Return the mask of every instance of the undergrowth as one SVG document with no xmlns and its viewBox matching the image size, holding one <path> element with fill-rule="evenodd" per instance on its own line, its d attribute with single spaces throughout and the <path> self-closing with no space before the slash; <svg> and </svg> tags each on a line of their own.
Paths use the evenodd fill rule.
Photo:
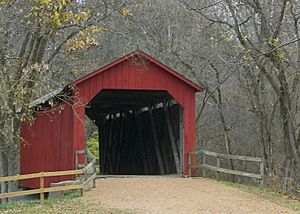
<svg viewBox="0 0 300 214">
<path fill-rule="evenodd" d="M 274 190 L 267 188 L 262 188 L 258 186 L 235 183 L 227 181 L 221 181 L 221 183 L 241 189 L 245 190 L 249 192 L 257 194 L 264 198 L 268 199 L 268 200 L 278 204 L 292 209 L 296 211 L 300 212 L 300 201 L 292 198 L 292 197 L 279 192 L 275 192 Z"/>
</svg>

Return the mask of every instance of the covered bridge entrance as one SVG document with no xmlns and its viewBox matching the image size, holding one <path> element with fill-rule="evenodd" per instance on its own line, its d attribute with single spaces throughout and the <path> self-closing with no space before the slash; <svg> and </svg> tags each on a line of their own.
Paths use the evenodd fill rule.
<svg viewBox="0 0 300 214">
<path fill-rule="evenodd" d="M 202 90 L 201 88 L 182 76 L 141 51 L 137 51 L 122 58 L 72 83 L 65 88 L 45 97 L 34 103 L 35 108 L 40 110 L 35 116 L 34 124 L 23 123 L 21 131 L 21 137 L 25 143 L 21 148 L 21 174 L 43 171 L 54 171 L 72 169 L 76 167 L 76 161 L 83 165 L 85 158 L 83 153 L 76 157 L 77 151 L 85 150 L 85 134 L 84 119 L 87 115 L 97 126 L 99 130 L 100 166 L 100 172 L 106 174 L 145 174 L 149 175 L 160 174 L 187 174 L 187 153 L 195 148 L 195 93 Z M 34 188 L 38 186 L 38 181 L 28 180 L 22 183 L 23 187 Z M 60 181 L 56 177 L 46 180 L 46 185 Z M 60 98 L 66 94 L 70 94 L 64 99 Z M 54 104 L 49 106 L 49 100 Z"/>
</svg>

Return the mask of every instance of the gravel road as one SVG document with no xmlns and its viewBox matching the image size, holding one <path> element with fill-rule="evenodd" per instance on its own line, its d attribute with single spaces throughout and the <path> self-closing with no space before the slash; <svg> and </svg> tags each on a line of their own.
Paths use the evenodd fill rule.
<svg viewBox="0 0 300 214">
<path fill-rule="evenodd" d="M 290 209 L 276 204 L 255 194 L 249 193 L 243 190 L 229 186 L 213 180 L 199 178 L 199 179 L 164 177 L 135 177 L 133 178 L 107 178 L 97 179 L 96 183 L 97 187 L 86 193 L 82 199 L 86 203 L 100 203 L 104 208 L 121 210 L 121 212 L 138 213 L 164 213 L 162 214 L 187 213 L 191 214 L 197 213 L 210 214 L 208 213 L 241 214 L 246 214 L 250 213 L 261 214 L 265 213 L 270 214 L 297 213 Z"/>
</svg>

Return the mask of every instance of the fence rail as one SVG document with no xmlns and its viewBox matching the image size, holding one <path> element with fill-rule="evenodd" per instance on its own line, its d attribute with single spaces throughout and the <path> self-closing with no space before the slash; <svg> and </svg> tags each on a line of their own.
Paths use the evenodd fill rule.
<svg viewBox="0 0 300 214">
<path fill-rule="evenodd" d="M 44 194 L 45 193 L 55 192 L 60 191 L 60 192 L 68 190 L 73 190 L 80 189 L 82 196 L 83 192 L 83 188 L 89 183 L 93 180 L 93 187 L 96 188 L 95 178 L 96 180 L 96 165 L 98 158 L 93 155 L 89 150 L 77 150 L 76 155 L 85 154 L 85 160 L 84 164 L 78 164 L 78 156 L 76 156 L 76 162 L 75 164 L 76 170 L 55 171 L 49 172 L 41 172 L 21 175 L 17 175 L 4 177 L 0 177 L 0 183 L 2 182 L 17 181 L 21 180 L 39 178 L 40 180 L 40 188 L 38 189 L 28 190 L 16 192 L 12 192 L 0 194 L 0 199 L 21 196 L 36 194 L 40 194 L 40 203 L 43 204 L 45 199 Z M 63 184 L 63 186 L 57 186 L 49 187 L 45 188 L 45 177 L 51 177 L 66 176 L 69 175 L 83 175 L 79 183 L 72 182 L 68 181 L 63 181 L 55 184 Z M 87 164 L 87 157 L 93 158 L 91 162 Z M 80 167 L 81 169 L 77 169 Z"/>
<path fill-rule="evenodd" d="M 262 185 L 263 187 L 264 175 L 264 164 L 262 158 L 245 156 L 233 155 L 223 154 L 205 150 L 201 150 L 197 151 L 191 152 L 188 155 L 188 173 L 190 178 L 192 174 L 192 169 L 201 168 L 203 169 L 203 177 L 206 177 L 206 169 L 214 171 L 216 171 L 216 175 L 218 181 L 219 179 L 219 172 L 224 173 L 242 176 L 258 179 L 260 180 L 261 187 Z M 254 162 L 259 164 L 260 171 L 259 174 L 247 172 L 224 168 L 221 167 L 220 160 L 223 159 L 239 160 L 243 161 Z M 192 164 L 192 161 L 193 155 L 202 155 L 202 163 L 200 163 Z M 214 166 L 207 164 L 207 156 L 215 157 L 216 159 L 216 166 Z"/>
<path fill-rule="evenodd" d="M 65 171 L 45 172 L 34 173 L 22 175 L 18 175 L 5 177 L 0 177 L 0 182 L 16 181 L 20 180 L 38 178 L 40 179 L 40 188 L 38 189 L 28 190 L 17 192 L 13 192 L 0 194 L 0 199 L 21 196 L 36 194 L 40 194 L 40 203 L 43 204 L 44 202 L 44 193 L 51 192 L 61 191 L 72 190 L 80 189 L 82 195 L 83 191 L 83 184 L 72 184 L 64 186 L 51 187 L 45 188 L 45 184 L 44 183 L 45 177 L 61 176 L 72 175 L 77 175 L 84 174 L 84 170 L 69 170 Z"/>
</svg>

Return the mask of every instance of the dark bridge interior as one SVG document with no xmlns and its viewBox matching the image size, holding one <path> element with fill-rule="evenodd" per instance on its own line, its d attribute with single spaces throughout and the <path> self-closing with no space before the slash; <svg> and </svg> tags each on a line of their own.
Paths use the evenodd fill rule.
<svg viewBox="0 0 300 214">
<path fill-rule="evenodd" d="M 95 122 L 99 130 L 100 170 L 101 174 L 140 174 L 151 175 L 176 174 L 181 174 L 183 169 L 182 158 L 183 150 L 182 109 L 177 103 L 166 91 L 144 90 L 103 90 L 94 97 L 86 108 L 86 115 Z"/>
</svg>

